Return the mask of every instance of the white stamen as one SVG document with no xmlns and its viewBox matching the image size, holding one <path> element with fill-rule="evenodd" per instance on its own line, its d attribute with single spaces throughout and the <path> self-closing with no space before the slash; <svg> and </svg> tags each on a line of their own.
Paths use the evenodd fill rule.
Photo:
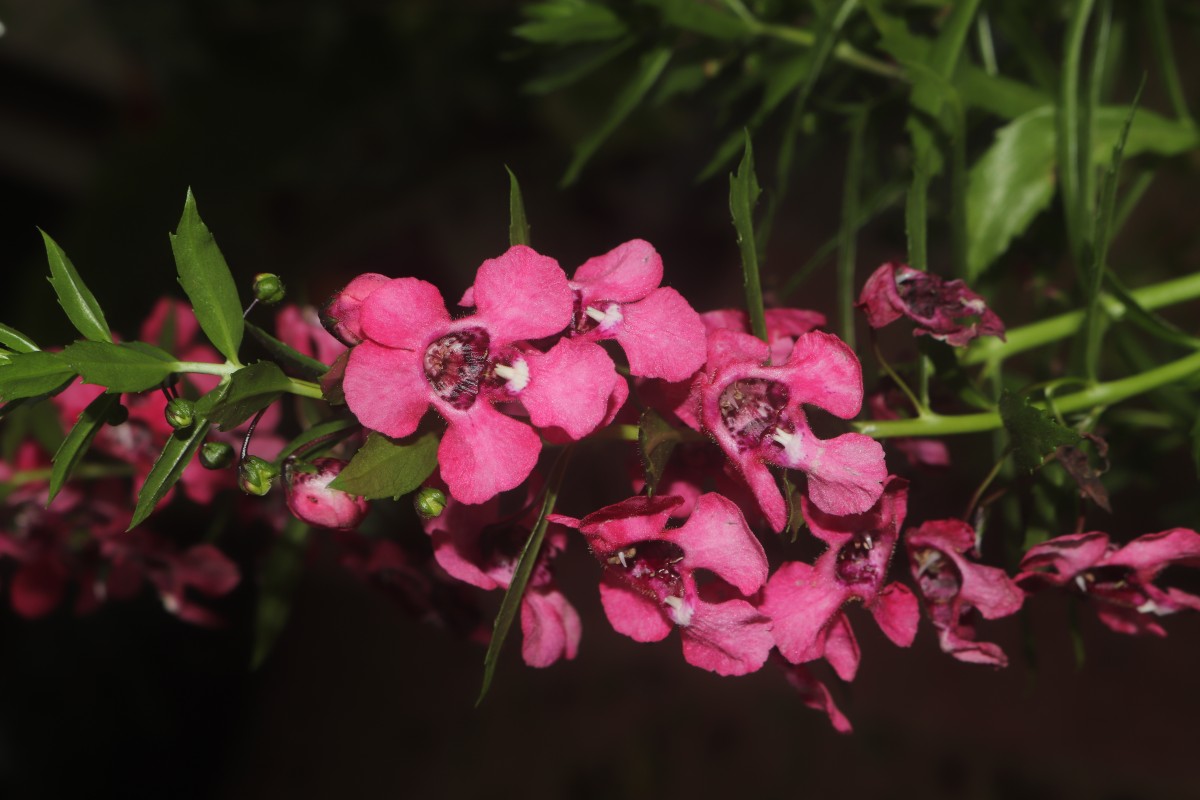
<svg viewBox="0 0 1200 800">
<path fill-rule="evenodd" d="M 623 317 L 619 303 L 611 303 L 602 311 L 591 306 L 586 307 L 584 311 L 587 316 L 597 322 L 599 329 L 606 332 L 609 331 L 623 321 Z"/>
<path fill-rule="evenodd" d="M 873 549 L 873 541 L 872 537 L 869 533 L 865 533 L 863 539 L 864 537 L 865 548 L 869 551 Z"/>
<path fill-rule="evenodd" d="M 1087 585 L 1084 576 L 1081 574 L 1075 576 L 1075 582 L 1081 592 L 1087 592 Z"/>
<path fill-rule="evenodd" d="M 776 442 L 786 448 L 791 441 L 795 438 L 793 434 L 781 429 L 775 429 L 770 437 Z"/>
<path fill-rule="evenodd" d="M 619 551 L 617 557 L 620 563 L 623 568 L 628 568 L 628 565 L 626 561 L 626 555 L 624 551 Z"/>
<path fill-rule="evenodd" d="M 1174 613 L 1175 609 L 1165 608 L 1157 605 L 1152 599 L 1149 599 L 1136 609 L 1139 613 L 1146 614 L 1154 614 L 1158 616 L 1164 616 Z"/>
<path fill-rule="evenodd" d="M 604 312 L 590 306 L 585 309 L 585 314 L 597 322 L 602 322 L 607 318 Z"/>
<path fill-rule="evenodd" d="M 670 607 L 670 615 L 676 624 L 682 627 L 689 626 L 693 613 L 693 609 L 685 604 L 682 598 L 670 596 L 664 599 L 664 603 Z"/>
<path fill-rule="evenodd" d="M 506 386 L 510 392 L 519 393 L 529 384 L 529 366 L 523 359 L 518 359 L 511 365 L 497 363 L 493 368 L 494 374 L 506 382 Z"/>
</svg>

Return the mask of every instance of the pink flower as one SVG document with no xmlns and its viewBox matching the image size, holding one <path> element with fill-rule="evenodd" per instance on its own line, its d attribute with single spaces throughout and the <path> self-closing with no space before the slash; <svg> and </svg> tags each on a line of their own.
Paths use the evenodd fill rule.
<svg viewBox="0 0 1200 800">
<path fill-rule="evenodd" d="M 786 308 L 765 309 L 764 315 L 768 342 L 770 347 L 771 363 L 778 364 L 785 362 L 790 354 L 796 337 L 826 325 L 826 316 L 816 311 Z M 747 313 L 739 309 L 722 309 L 704 313 L 700 316 L 708 333 L 723 329 L 733 330 L 745 333 L 752 333 Z"/>
<path fill-rule="evenodd" d="M 979 335 L 992 335 L 1004 339 L 1004 325 L 994 312 L 988 309 L 983 298 L 971 290 L 960 280 L 945 281 L 939 276 L 913 269 L 906 265 L 890 262 L 882 265 L 866 280 L 857 305 L 865 311 L 869 324 L 874 328 L 882 327 L 904 316 L 916 322 L 915 335 L 925 334 L 955 346 L 963 346 Z"/>
<path fill-rule="evenodd" d="M 992 643 L 976 641 L 972 619 L 978 615 L 991 620 L 1015 614 L 1023 605 L 1024 593 L 1001 569 L 978 564 L 966 556 L 976 554 L 976 538 L 974 529 L 960 520 L 948 519 L 928 522 L 904 534 L 912 575 L 918 586 L 926 610 L 937 631 L 941 649 L 961 661 L 1002 667 L 1007 665 L 1007 657 L 1001 648 Z"/>
<path fill-rule="evenodd" d="M 1160 572 L 1172 565 L 1200 566 L 1200 534 L 1188 529 L 1176 528 L 1142 536 L 1121 547 L 1111 543 L 1106 533 L 1094 532 L 1058 537 L 1031 548 L 1022 560 L 1016 582 L 1028 591 L 1051 587 L 1074 589 L 1092 600 L 1100 621 L 1118 633 L 1166 635 L 1165 630 L 1152 618 L 1188 609 L 1200 611 L 1200 597 L 1173 588 L 1161 589 L 1153 584 Z"/>
<path fill-rule="evenodd" d="M 908 588 L 897 582 L 884 586 L 888 566 L 906 513 L 907 482 L 894 476 L 890 478 L 878 503 L 866 513 L 839 517 L 823 513 L 804 498 L 801 508 L 813 534 L 827 543 L 828 547 L 812 566 L 802 562 L 786 562 L 767 582 L 762 609 L 774 621 L 773 635 L 781 653 L 790 663 L 801 664 L 824 656 L 844 680 L 853 679 L 859 659 L 857 643 L 843 608 L 849 601 L 860 601 L 872 614 L 888 638 L 901 647 L 911 646 L 919 619 L 918 603 Z"/>
<path fill-rule="evenodd" d="M 356 277 L 345 287 L 331 298 L 319 312 L 320 322 L 331 335 L 346 346 L 358 345 L 364 338 L 361 321 L 361 307 L 364 300 L 376 289 L 388 283 L 392 279 L 377 273 L 364 273 Z"/>
<path fill-rule="evenodd" d="M 759 591 L 769 572 L 765 553 L 734 503 L 712 492 L 699 498 L 694 512 L 681 528 L 665 529 L 672 508 L 682 501 L 673 497 L 633 497 L 576 520 L 555 516 L 557 522 L 578 528 L 605 569 L 600 588 L 602 605 L 615 630 L 640 642 L 661 641 L 675 628 L 680 629 L 684 657 L 690 664 L 727 676 L 751 673 L 762 667 L 772 647 L 769 620 L 744 598 Z M 697 582 L 698 569 L 716 577 L 703 584 Z"/>
<path fill-rule="evenodd" d="M 297 466 L 289 464 L 285 466 L 286 495 L 288 508 L 297 518 L 309 524 L 325 528 L 344 530 L 356 528 L 369 511 L 369 503 L 363 498 L 329 487 L 329 483 L 333 481 L 346 465 L 346 461 L 334 458 L 317 458 L 309 464 Z"/>
<path fill-rule="evenodd" d="M 493 402 L 521 402 L 536 427 L 560 429 L 575 440 L 594 430 L 607 416 L 616 381 L 614 365 L 600 346 L 588 341 L 562 339 L 545 354 L 521 342 L 559 334 L 571 321 L 573 293 L 556 261 L 520 245 L 480 266 L 474 287 L 477 314 L 452 321 L 436 287 L 415 278 L 397 278 L 375 289 L 361 302 L 360 319 L 364 340 L 351 351 L 343 385 L 348 406 L 365 426 L 395 438 L 412 434 L 431 404 L 448 424 L 437 454 L 442 476 L 455 498 L 477 504 L 520 484 L 532 471 L 542 444 L 537 434 L 527 425 L 497 411 Z"/>
<path fill-rule="evenodd" d="M 851 348 L 835 336 L 815 331 L 799 335 L 786 363 L 778 366 L 762 366 L 769 356 L 768 344 L 750 335 L 720 329 L 709 336 L 708 364 L 693 385 L 691 405 L 702 428 L 711 434 L 740 471 L 774 530 L 782 531 L 788 517 L 784 498 L 767 466 L 771 464 L 804 471 L 808 477 L 808 493 L 815 505 L 827 513 L 850 514 L 865 512 L 879 499 L 887 472 L 881 444 L 864 435 L 850 432 L 828 440 L 817 439 L 809 427 L 802 406 L 809 403 L 847 420 L 859 412 L 862 399 L 861 367 Z M 688 423 L 686 412 L 677 412 Z"/>
<path fill-rule="evenodd" d="M 537 512 L 531 495 L 529 506 L 515 518 L 501 519 L 498 500 L 494 498 L 480 505 L 467 505 L 449 498 L 442 514 L 423 523 L 431 537 L 436 561 L 452 577 L 485 590 L 506 589 L 510 586 L 521 551 L 536 521 Z M 522 599 L 521 622 L 523 637 L 522 656 L 530 667 L 547 667 L 562 658 L 575 659 L 581 635 L 581 622 L 576 610 L 558 589 L 553 577 L 553 561 L 566 547 L 566 530 L 552 525 L 546 535 Z"/>
</svg>

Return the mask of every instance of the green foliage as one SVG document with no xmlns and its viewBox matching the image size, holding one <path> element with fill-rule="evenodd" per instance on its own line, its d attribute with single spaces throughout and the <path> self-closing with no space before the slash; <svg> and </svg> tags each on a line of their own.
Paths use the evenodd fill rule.
<svg viewBox="0 0 1200 800">
<path fill-rule="evenodd" d="M 152 467 L 138 495 L 132 518 L 127 530 L 131 530 L 146 520 L 155 509 L 158 504 L 176 484 L 197 450 L 203 442 L 209 428 L 209 423 L 205 420 L 198 420 L 188 432 L 178 433 L 169 437 L 162 451 Z"/>
<path fill-rule="evenodd" d="M 171 244 L 176 264 L 179 281 L 190 300 L 197 319 L 203 331 L 218 351 L 234 364 L 238 363 L 238 354 L 244 331 L 243 313 L 235 281 L 211 233 L 199 216 L 194 196 L 188 189 L 183 213 L 176 232 L 171 235 Z"/>
<path fill-rule="evenodd" d="M 523 12 L 529 20 L 514 29 L 513 34 L 530 42 L 562 45 L 611 40 L 622 36 L 626 31 L 625 25 L 615 13 L 603 5 L 582 0 L 546 0 L 524 6 Z"/>
<path fill-rule="evenodd" d="M 674 449 L 682 440 L 682 435 L 652 408 L 647 408 L 639 418 L 638 435 L 639 451 L 643 467 L 648 495 L 653 497 Z"/>
<path fill-rule="evenodd" d="M 57 296 L 59 303 L 76 329 L 89 340 L 100 342 L 112 342 L 112 337 L 108 324 L 95 297 L 84 283 L 70 260 L 56 242 L 45 232 L 41 231 L 44 242 L 50 269 L 50 282 Z"/>
<path fill-rule="evenodd" d="M 406 443 L 398 443 L 381 434 L 371 433 L 363 446 L 330 484 L 331 488 L 370 499 L 398 498 L 418 488 L 437 466 L 437 451 L 439 440 L 434 433 L 425 433 Z"/>
<path fill-rule="evenodd" d="M 244 322 L 245 331 L 265 350 L 267 354 L 285 370 L 289 370 L 305 380 L 319 380 L 330 368 L 322 362 L 298 351 L 279 340 L 261 328 L 249 322 Z"/>
<path fill-rule="evenodd" d="M 233 373 L 227 382 L 223 382 L 215 389 L 204 396 L 196 405 L 196 413 L 219 426 L 221 430 L 231 430 L 246 421 L 279 398 L 290 387 L 290 380 L 277 365 L 269 361 L 261 361 Z"/>
<path fill-rule="evenodd" d="M 168 353 L 152 345 L 140 342 L 122 343 L 117 344 L 110 341 L 79 341 L 64 348 L 60 356 L 86 383 L 104 386 L 108 393 L 138 392 L 158 386 L 175 371 L 178 362 Z"/>
<path fill-rule="evenodd" d="M 0 324 L 0 344 L 18 353 L 31 353 L 39 350 L 36 344 L 28 337 L 16 330 L 6 325 Z"/>
<path fill-rule="evenodd" d="M 0 357 L 0 399 L 6 402 L 54 394 L 64 389 L 75 376 L 76 372 L 63 356 L 43 351 L 19 352 Z"/>
<path fill-rule="evenodd" d="M 754 233 L 753 210 L 761 191 L 755 173 L 752 147 L 749 135 L 746 131 L 744 155 L 736 173 L 730 175 L 730 208 L 741 256 L 747 307 L 752 330 L 754 334 L 765 341 L 767 340 L 762 292 L 759 275 L 756 241 Z"/>
<path fill-rule="evenodd" d="M 1015 463 L 1020 469 L 1030 473 L 1041 466 L 1045 456 L 1061 446 L 1073 446 L 1079 444 L 1081 438 L 1079 434 L 1046 416 L 1045 412 L 1032 405 L 1024 397 L 1005 391 L 1001 397 L 999 407 L 1000 415 L 1010 438 Z"/>
<path fill-rule="evenodd" d="M 506 167 L 510 182 L 510 191 L 509 195 L 510 209 L 509 242 L 510 246 L 523 245 L 529 246 L 531 242 L 529 224 L 527 220 L 522 195 L 518 181 L 512 170 Z"/>
<path fill-rule="evenodd" d="M 55 453 L 49 486 L 48 501 L 52 501 L 72 474 L 87 451 L 93 439 L 106 422 L 110 414 L 120 403 L 119 395 L 106 393 L 98 396 L 82 411 L 76 422 Z"/>
</svg>

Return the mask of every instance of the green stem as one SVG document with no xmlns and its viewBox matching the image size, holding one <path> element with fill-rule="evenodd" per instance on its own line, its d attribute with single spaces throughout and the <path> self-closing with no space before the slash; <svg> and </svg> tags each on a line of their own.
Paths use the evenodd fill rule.
<svg viewBox="0 0 1200 800">
<path fill-rule="evenodd" d="M 1200 351 L 1159 367 L 1121 379 L 1097 384 L 1074 393 L 1057 398 L 1054 403 L 1057 410 L 1064 414 L 1080 411 L 1097 406 L 1110 405 L 1200 373 Z M 1003 423 L 997 411 L 971 414 L 947 416 L 934 414 L 914 419 L 857 422 L 853 424 L 857 431 L 878 439 L 897 437 L 948 435 L 981 432 L 1001 428 Z M 1033 403 L 1036 407 L 1045 408 L 1045 403 Z"/>
<path fill-rule="evenodd" d="M 1075 334 L 1084 322 L 1085 314 L 1084 310 L 1077 310 L 1008 331 L 1004 342 L 994 338 L 977 341 L 970 346 L 959 362 L 965 366 L 999 362 L 1025 351 L 1063 339 Z M 1145 310 L 1152 310 L 1191 300 L 1200 299 L 1200 272 L 1190 275 L 1141 288 L 1130 293 Z M 1125 307 L 1120 301 L 1108 294 L 1102 294 L 1101 303 L 1110 317 L 1117 321 L 1125 312 Z"/>
<path fill-rule="evenodd" d="M 207 374 L 227 377 L 244 367 L 227 362 L 223 364 L 204 362 L 185 362 L 181 361 L 175 363 L 173 371 L 197 374 Z M 287 391 L 292 394 L 319 400 L 324 398 L 321 387 L 315 383 L 295 378 L 289 378 Z"/>
</svg>

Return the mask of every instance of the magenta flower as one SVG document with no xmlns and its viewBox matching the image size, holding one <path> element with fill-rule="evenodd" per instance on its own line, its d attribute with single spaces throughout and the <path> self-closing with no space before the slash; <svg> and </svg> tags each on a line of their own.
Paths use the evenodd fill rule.
<svg viewBox="0 0 1200 800">
<path fill-rule="evenodd" d="M 916 322 L 915 335 L 925 334 L 954 346 L 963 346 L 979 335 L 992 335 L 1004 339 L 1005 326 L 995 313 L 988 309 L 983 298 L 971 290 L 960 280 L 945 281 L 939 276 L 913 269 L 907 265 L 890 262 L 882 265 L 865 282 L 857 307 L 863 309 L 872 328 L 882 327 L 904 316 Z"/>
<path fill-rule="evenodd" d="M 850 601 L 860 601 L 872 614 L 887 637 L 901 647 L 911 646 L 919 619 L 917 601 L 908 588 L 898 582 L 884 586 L 888 566 L 906 513 L 907 482 L 894 476 L 889 479 L 878 503 L 866 513 L 844 516 L 828 515 L 804 499 L 801 508 L 813 534 L 827 543 L 828 547 L 812 566 L 802 562 L 786 562 L 768 581 L 761 609 L 774 621 L 773 635 L 782 655 L 790 662 L 798 665 L 824 656 L 844 680 L 852 680 L 858 666 L 858 646 L 843 607 Z"/>
<path fill-rule="evenodd" d="M 1188 529 L 1176 528 L 1142 536 L 1121 547 L 1111 543 L 1106 533 L 1092 532 L 1059 537 L 1030 548 L 1021 563 L 1016 582 L 1028 591 L 1051 587 L 1074 589 L 1092 601 L 1101 622 L 1118 633 L 1166 636 L 1166 631 L 1152 618 L 1186 610 L 1200 610 L 1200 597 L 1173 588 L 1161 589 L 1153 584 L 1159 574 L 1170 565 L 1200 566 L 1200 534 Z"/>
<path fill-rule="evenodd" d="M 479 505 L 466 505 L 449 497 L 442 514 L 424 523 L 425 531 L 431 535 L 436 562 L 454 578 L 485 590 L 506 589 L 510 586 L 521 551 L 536 521 L 537 512 L 531 497 L 529 507 L 516 518 L 500 520 L 499 501 L 495 498 Z M 575 659 L 581 635 L 581 623 L 578 613 L 558 588 L 553 577 L 553 561 L 566 547 L 566 531 L 557 525 L 548 530 L 522 599 L 521 622 L 523 637 L 522 656 L 530 667 L 547 667 L 562 658 Z"/>
<path fill-rule="evenodd" d="M 437 454 L 442 476 L 454 496 L 465 503 L 479 503 L 520 484 L 532 470 L 542 445 L 539 436 L 527 425 L 497 411 L 492 403 L 520 401 L 537 427 L 562 429 L 573 440 L 589 434 L 607 415 L 616 380 L 614 364 L 600 346 L 588 341 L 561 340 L 545 353 L 521 343 L 558 334 L 570 324 L 574 295 L 556 261 L 520 245 L 480 266 L 474 287 L 476 315 L 452 321 L 436 287 L 415 278 L 397 278 L 375 289 L 362 302 L 360 318 L 364 340 L 351 351 L 343 385 L 348 406 L 365 426 L 395 438 L 413 433 L 430 405 L 448 422 Z"/>
<path fill-rule="evenodd" d="M 960 520 L 949 519 L 928 522 L 904 534 L 912 575 L 918 586 L 926 611 L 937 630 L 940 648 L 960 661 L 1003 667 L 1007 665 L 1007 657 L 1000 647 L 992 643 L 975 641 L 973 618 L 997 619 L 1017 613 L 1024 602 L 1024 593 L 1001 569 L 978 564 L 967 556 L 977 555 L 975 530 Z"/>
<path fill-rule="evenodd" d="M 826 325 L 826 316 L 816 311 L 786 308 L 765 309 L 764 318 L 772 364 L 783 364 L 790 354 L 796 337 Z M 723 309 L 706 312 L 700 316 L 708 333 L 723 329 L 733 330 L 744 333 L 752 333 L 747 312 L 739 309 Z"/>
<path fill-rule="evenodd" d="M 784 499 L 767 464 L 805 471 L 808 477 L 808 494 L 817 507 L 834 515 L 866 512 L 879 499 L 887 472 L 881 445 L 866 435 L 851 432 L 825 441 L 814 436 L 801 406 L 811 404 L 847 420 L 859 413 L 862 397 L 861 367 L 852 350 L 836 336 L 816 331 L 799 336 L 786 363 L 778 366 L 762 366 L 769 356 L 768 344 L 750 335 L 722 329 L 710 334 L 707 366 L 693 385 L 692 406 L 703 429 L 713 436 L 751 488 L 773 530 L 782 531 L 788 516 Z"/>
<path fill-rule="evenodd" d="M 356 528 L 369 511 L 369 503 L 363 498 L 328 487 L 347 464 L 344 460 L 333 458 L 317 458 L 307 465 L 285 465 L 285 487 L 288 509 L 299 519 L 309 524 L 325 528 L 344 530 Z"/>
<path fill-rule="evenodd" d="M 364 339 L 361 321 L 361 309 L 363 301 L 375 290 L 390 282 L 391 278 L 377 273 L 364 273 L 357 276 L 345 287 L 331 298 L 319 312 L 319 321 L 331 335 L 346 346 L 355 346 Z"/>
<path fill-rule="evenodd" d="M 771 649 L 770 622 L 745 597 L 756 593 L 766 580 L 768 569 L 765 553 L 734 503 L 712 492 L 699 498 L 694 513 L 681 528 L 665 529 L 672 508 L 681 501 L 676 497 L 634 497 L 594 512 L 579 520 L 555 516 L 556 521 L 580 529 L 605 570 L 600 587 L 602 605 L 615 630 L 640 642 L 661 641 L 676 627 L 680 630 L 685 661 L 726 676 L 752 673 L 763 666 Z M 702 585 L 697 583 L 697 569 L 716 576 Z"/>
</svg>

